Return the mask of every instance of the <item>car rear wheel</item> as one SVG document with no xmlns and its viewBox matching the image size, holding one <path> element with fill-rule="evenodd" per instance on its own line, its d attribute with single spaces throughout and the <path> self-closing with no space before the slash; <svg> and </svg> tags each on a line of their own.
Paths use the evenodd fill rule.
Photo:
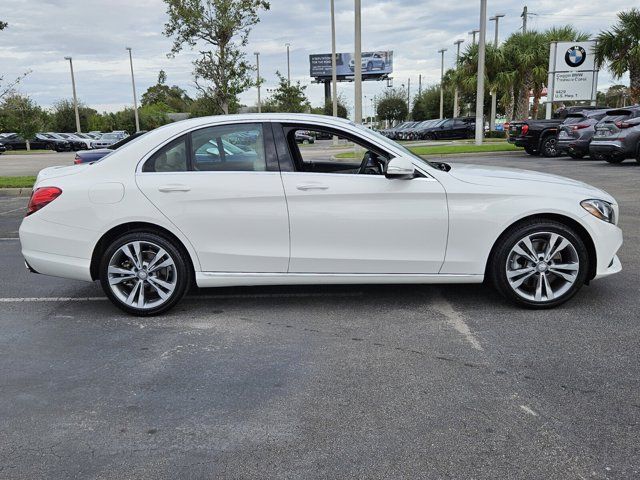
<svg viewBox="0 0 640 480">
<path fill-rule="evenodd" d="M 170 240 L 155 233 L 145 232 L 136 232 L 126 234 L 113 241 L 103 253 L 100 266 L 100 281 L 105 294 L 114 304 L 125 312 L 140 316 L 148 316 L 160 314 L 168 310 L 181 300 L 189 287 L 191 275 L 188 260 L 178 247 Z"/>
<path fill-rule="evenodd" d="M 512 301 L 522 306 L 541 309 L 555 307 L 565 302 L 575 295 L 585 282 L 588 272 L 589 260 L 587 248 L 579 235 L 571 228 L 561 223 L 549 220 L 535 220 L 517 226 L 506 233 L 499 241 L 494 250 L 495 254 L 489 270 L 489 277 L 500 293 Z"/>
<path fill-rule="evenodd" d="M 605 155 L 603 158 L 606 162 L 613 164 L 618 164 L 624 161 L 624 157 L 618 156 Z"/>
<path fill-rule="evenodd" d="M 548 135 L 543 138 L 541 150 L 542 154 L 546 157 L 553 158 L 558 156 L 559 154 L 557 147 L 557 140 L 555 135 Z"/>
</svg>

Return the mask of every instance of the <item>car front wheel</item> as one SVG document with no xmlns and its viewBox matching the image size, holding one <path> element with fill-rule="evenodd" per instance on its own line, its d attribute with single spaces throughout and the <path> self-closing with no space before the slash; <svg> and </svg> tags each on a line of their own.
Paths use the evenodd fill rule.
<svg viewBox="0 0 640 480">
<path fill-rule="evenodd" d="M 191 275 L 188 261 L 178 247 L 170 240 L 155 233 L 143 232 L 132 232 L 124 235 L 112 242 L 103 253 L 100 266 L 100 283 L 107 297 L 118 307 L 128 313 L 140 316 L 157 315 L 168 310 L 181 300 L 189 287 Z"/>
<path fill-rule="evenodd" d="M 490 280 L 505 297 L 520 305 L 531 308 L 552 308 L 565 302 L 575 295 L 585 282 L 587 276 L 589 259 L 586 247 L 579 235 L 571 228 L 561 223 L 549 220 L 534 220 L 514 228 L 501 238 L 496 247 L 489 273 Z"/>
</svg>

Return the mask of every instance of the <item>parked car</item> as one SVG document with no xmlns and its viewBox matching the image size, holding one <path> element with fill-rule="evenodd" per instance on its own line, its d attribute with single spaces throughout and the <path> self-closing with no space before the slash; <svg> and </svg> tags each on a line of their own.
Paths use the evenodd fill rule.
<svg viewBox="0 0 640 480">
<path fill-rule="evenodd" d="M 295 140 L 297 143 L 306 144 L 310 144 L 315 143 L 315 138 L 314 136 L 309 134 L 309 132 L 300 131 L 296 131 L 295 134 Z"/>
<path fill-rule="evenodd" d="M 425 130 L 430 128 L 443 120 L 435 119 L 433 120 L 427 120 L 420 122 L 414 126 L 410 127 L 407 132 L 407 134 L 410 140 L 418 140 L 422 138 L 422 134 Z"/>
<path fill-rule="evenodd" d="M 380 133 L 389 138 L 394 139 L 395 139 L 395 135 L 397 131 L 405 127 L 409 124 L 414 122 L 402 122 L 395 126 L 391 127 L 390 128 L 381 130 Z"/>
<path fill-rule="evenodd" d="M 91 163 L 99 160 L 108 154 L 137 138 L 138 138 L 148 132 L 146 131 L 140 131 L 123 139 L 118 142 L 113 144 L 108 147 L 100 149 L 81 150 L 76 152 L 74 164 Z"/>
<path fill-rule="evenodd" d="M 421 139 L 431 140 L 452 139 L 464 139 L 471 138 L 475 130 L 475 119 L 471 120 L 466 117 L 462 118 L 444 119 L 434 124 L 423 129 L 420 134 Z"/>
<path fill-rule="evenodd" d="M 83 149 L 91 148 L 91 144 L 93 140 L 92 138 L 80 133 L 59 133 L 60 136 L 68 140 L 72 144 L 74 152 L 75 151 Z"/>
<path fill-rule="evenodd" d="M 559 127 L 570 114 L 597 109 L 601 109 L 604 107 L 580 106 L 574 106 L 572 107 L 559 109 L 555 114 L 554 118 L 537 120 L 533 119 L 517 121 L 513 121 L 509 123 L 509 133 L 508 142 L 523 148 L 529 155 L 542 155 L 546 157 L 556 157 L 560 154 L 557 143 L 557 139 Z"/>
<path fill-rule="evenodd" d="M 122 139 L 130 135 L 129 134 L 126 130 L 113 130 L 115 131 L 110 132 L 117 135 Z"/>
<path fill-rule="evenodd" d="M 31 149 L 46 149 L 60 152 L 70 150 L 70 145 L 66 140 L 62 140 L 50 137 L 43 134 L 36 134 L 34 138 L 29 141 L 29 145 Z M 26 150 L 26 141 L 21 137 L 18 134 L 12 133 L 0 139 L 0 145 L 2 145 L 8 150 Z"/>
<path fill-rule="evenodd" d="M 595 125 L 606 115 L 606 109 L 601 110 L 588 110 L 577 113 L 570 113 L 559 128 L 557 147 L 559 154 L 566 154 L 575 159 L 579 159 L 589 154 L 589 145 L 595 132 Z"/>
<path fill-rule="evenodd" d="M 91 131 L 86 134 L 93 139 L 99 139 L 102 134 L 102 132 L 98 131 Z"/>
<path fill-rule="evenodd" d="M 386 66 L 385 57 L 378 53 L 363 53 L 361 56 L 361 67 L 363 71 L 371 71 L 377 69 L 384 70 Z M 349 63 L 349 67 L 352 72 L 355 71 L 355 59 L 352 57 Z"/>
<path fill-rule="evenodd" d="M 635 106 L 618 109 L 608 110 L 605 117 L 595 126 L 595 133 L 588 150 L 594 155 L 598 155 L 609 163 L 620 163 L 626 159 L 634 158 L 640 163 L 640 106 Z"/>
<path fill-rule="evenodd" d="M 6 152 L 6 147 L 4 145 L 0 144 L 0 154 Z"/>
<path fill-rule="evenodd" d="M 264 114 L 195 118 L 163 126 L 113 152 L 110 156 L 91 165 L 46 168 L 39 173 L 19 234 L 26 265 L 33 272 L 88 281 L 99 280 L 107 296 L 122 310 L 137 315 L 161 314 L 177 304 L 194 281 L 200 287 L 241 285 L 387 283 L 479 283 L 488 278 L 506 298 L 526 307 L 549 308 L 566 302 L 587 282 L 619 272 L 622 267 L 616 254 L 623 240 L 617 224 L 619 206 L 610 194 L 581 182 L 544 173 L 485 166 L 453 165 L 425 160 L 376 132 L 342 119 L 302 114 Z M 295 141 L 295 130 L 332 132 L 366 149 L 362 159 L 349 160 L 309 155 Z M 210 147 L 225 142 L 237 147 L 238 159 Z M 245 133 L 256 139 L 252 149 L 233 143 Z"/>
<path fill-rule="evenodd" d="M 83 140 L 69 134 L 51 132 L 47 132 L 45 135 L 61 140 L 67 141 L 70 146 L 70 150 L 76 151 L 87 147 L 87 142 Z M 90 145 L 90 141 L 88 144 Z"/>
<path fill-rule="evenodd" d="M 108 147 L 121 140 L 122 136 L 118 134 L 111 132 L 113 133 L 106 133 L 101 135 L 100 138 L 91 142 L 91 148 L 104 148 Z"/>
</svg>

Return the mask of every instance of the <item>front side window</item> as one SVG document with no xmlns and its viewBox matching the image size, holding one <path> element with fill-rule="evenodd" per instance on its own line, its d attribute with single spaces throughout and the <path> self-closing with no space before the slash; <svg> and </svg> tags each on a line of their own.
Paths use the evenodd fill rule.
<svg viewBox="0 0 640 480">
<path fill-rule="evenodd" d="M 357 174 L 384 175 L 389 156 L 380 150 L 373 149 L 363 141 L 350 137 L 345 136 L 333 131 L 306 127 L 286 126 L 285 132 L 289 148 L 293 155 L 296 171 L 303 172 L 344 174 Z M 335 133 L 338 138 L 339 148 L 335 148 L 331 139 Z"/>
<path fill-rule="evenodd" d="M 261 124 L 237 124 L 235 125 L 217 126 L 209 127 L 192 132 L 191 137 L 191 151 L 193 162 L 193 169 L 197 171 L 266 171 L 266 160 L 264 142 L 263 128 Z"/>
</svg>

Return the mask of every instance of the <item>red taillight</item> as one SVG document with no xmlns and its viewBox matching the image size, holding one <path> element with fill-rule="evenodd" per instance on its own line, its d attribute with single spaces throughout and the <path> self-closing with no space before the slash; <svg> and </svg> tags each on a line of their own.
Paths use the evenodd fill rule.
<svg viewBox="0 0 640 480">
<path fill-rule="evenodd" d="M 74 160 L 74 164 L 81 164 L 81 159 L 79 155 L 77 153 Z"/>
<path fill-rule="evenodd" d="M 528 133 L 529 127 L 527 124 L 525 124 L 522 126 L 521 133 L 522 135 L 526 135 Z"/>
<path fill-rule="evenodd" d="M 585 129 L 583 128 L 587 128 L 591 125 L 587 124 L 581 124 L 583 123 L 579 124 L 573 125 L 572 129 L 575 131 L 576 130 Z"/>
<path fill-rule="evenodd" d="M 41 209 L 50 203 L 62 194 L 62 189 L 55 187 L 40 187 L 33 191 L 29 202 L 27 212 L 27 216 Z"/>
<path fill-rule="evenodd" d="M 614 123 L 618 128 L 623 129 L 631 127 L 631 124 L 627 122 L 623 121 L 618 121 Z"/>
</svg>

